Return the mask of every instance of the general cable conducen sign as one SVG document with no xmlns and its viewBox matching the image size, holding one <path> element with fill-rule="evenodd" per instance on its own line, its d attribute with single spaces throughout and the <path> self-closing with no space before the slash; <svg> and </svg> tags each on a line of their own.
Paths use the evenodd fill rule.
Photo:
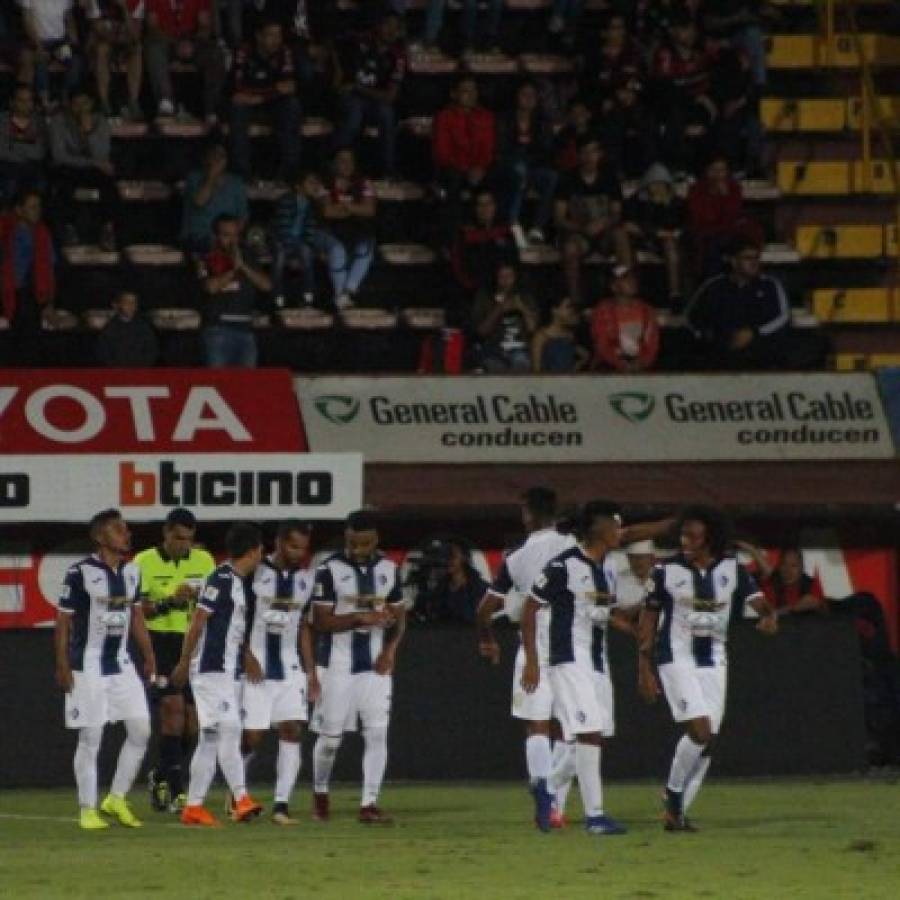
<svg viewBox="0 0 900 900">
<path fill-rule="evenodd" d="M 308 442 L 313 451 L 359 450 L 368 462 L 543 463 L 627 461 L 796 460 L 889 458 L 895 453 L 874 379 L 868 374 L 841 375 L 663 376 L 627 377 L 303 378 L 295 378 Z"/>
<path fill-rule="evenodd" d="M 6 522 L 85 522 L 95 510 L 118 506 L 132 522 L 162 519 L 172 507 L 187 506 L 204 520 L 273 519 L 297 516 L 312 519 L 340 519 L 362 505 L 362 457 L 355 453 L 331 454 L 100 454 L 62 458 L 54 455 L 0 456 L 0 519 Z"/>
</svg>

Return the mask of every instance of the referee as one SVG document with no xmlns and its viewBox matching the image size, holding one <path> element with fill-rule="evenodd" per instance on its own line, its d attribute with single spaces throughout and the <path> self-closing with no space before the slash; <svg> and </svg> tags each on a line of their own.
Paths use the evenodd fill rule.
<svg viewBox="0 0 900 900">
<path fill-rule="evenodd" d="M 149 783 L 152 807 L 158 811 L 179 812 L 186 802 L 182 774 L 183 739 L 196 731 L 196 716 L 188 689 L 173 688 L 169 682 L 170 674 L 180 658 L 184 635 L 188 627 L 194 602 L 204 581 L 215 569 L 215 561 L 208 551 L 194 547 L 197 524 L 194 514 L 183 507 L 170 510 L 163 526 L 161 545 L 141 552 L 134 559 L 141 572 L 141 594 L 145 617 L 157 662 L 157 681 L 154 697 L 158 701 L 160 730 L 157 766 L 150 771 Z M 185 706 L 191 702 L 190 717 Z"/>
</svg>

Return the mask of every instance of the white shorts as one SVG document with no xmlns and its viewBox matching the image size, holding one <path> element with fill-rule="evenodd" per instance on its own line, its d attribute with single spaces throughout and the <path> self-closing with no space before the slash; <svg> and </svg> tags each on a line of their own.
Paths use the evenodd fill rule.
<svg viewBox="0 0 900 900">
<path fill-rule="evenodd" d="M 315 706 L 311 728 L 318 733 L 334 736 L 357 730 L 357 722 L 361 721 L 363 728 L 379 728 L 388 726 L 390 717 L 392 689 L 392 677 L 380 675 L 373 671 L 353 674 L 321 668 L 317 668 L 321 690 L 321 695 Z"/>
<path fill-rule="evenodd" d="M 550 667 L 550 678 L 555 704 L 555 712 L 566 735 L 588 734 L 598 732 L 605 737 L 612 737 L 614 733 L 614 710 L 612 684 L 608 674 L 596 672 L 592 667 L 576 663 L 568 663 Z"/>
<path fill-rule="evenodd" d="M 525 692 L 521 682 L 525 666 L 525 651 L 520 647 L 515 660 L 512 694 L 511 712 L 513 717 L 529 721 L 549 721 L 554 715 L 553 693 L 551 689 L 548 666 L 541 666 L 539 683 L 535 691 L 530 694 Z"/>
<path fill-rule="evenodd" d="M 289 673 L 284 680 L 266 680 L 259 684 L 254 684 L 243 678 L 241 682 L 241 715 L 243 728 L 250 730 L 267 730 L 278 723 L 293 721 L 308 721 L 307 678 L 303 671 Z"/>
<path fill-rule="evenodd" d="M 658 670 L 661 683 L 675 722 L 681 722 L 705 717 L 710 719 L 712 733 L 718 733 L 725 711 L 727 676 L 727 665 L 720 661 L 711 667 L 699 667 L 690 662 L 675 662 L 659 665 Z"/>
<path fill-rule="evenodd" d="M 67 728 L 101 727 L 110 722 L 149 718 L 149 711 L 145 689 L 132 664 L 127 664 L 121 673 L 103 676 L 98 674 L 79 672 L 73 672 L 74 685 L 72 691 L 65 695 L 65 723 Z"/>
<path fill-rule="evenodd" d="M 234 725 L 240 727 L 241 723 L 240 712 L 240 683 L 231 674 L 214 672 L 192 674 L 190 680 L 200 728 L 212 728 L 218 725 Z"/>
</svg>

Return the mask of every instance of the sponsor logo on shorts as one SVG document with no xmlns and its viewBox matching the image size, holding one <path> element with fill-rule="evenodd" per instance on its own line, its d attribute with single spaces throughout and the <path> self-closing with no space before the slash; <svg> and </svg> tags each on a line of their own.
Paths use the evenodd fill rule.
<svg viewBox="0 0 900 900">
<path fill-rule="evenodd" d="M 578 710 L 575 715 L 576 721 L 580 724 L 584 724 L 586 721 L 586 715 L 582 710 Z"/>
</svg>

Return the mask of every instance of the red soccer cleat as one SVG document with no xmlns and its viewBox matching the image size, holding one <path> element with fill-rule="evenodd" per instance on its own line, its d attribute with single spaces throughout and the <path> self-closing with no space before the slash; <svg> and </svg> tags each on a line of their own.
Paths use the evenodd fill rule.
<svg viewBox="0 0 900 900">
<path fill-rule="evenodd" d="M 553 809 L 550 815 L 550 825 L 551 829 L 563 829 L 569 826 L 569 822 L 568 818 L 557 810 Z"/>
<path fill-rule="evenodd" d="M 312 816 L 313 820 L 320 822 L 327 822 L 330 817 L 330 802 L 328 793 L 314 793 L 313 797 L 314 803 Z"/>
<path fill-rule="evenodd" d="M 253 800 L 249 794 L 245 794 L 241 799 L 236 801 L 230 814 L 232 821 L 239 822 L 248 822 L 260 815 L 263 809 L 262 805 Z"/>
<path fill-rule="evenodd" d="M 360 808 L 359 813 L 358 821 L 363 824 L 386 825 L 393 825 L 393 818 L 383 813 L 374 803 Z"/>
<path fill-rule="evenodd" d="M 182 811 L 180 815 L 180 821 L 185 825 L 192 826 L 215 827 L 221 827 L 221 823 L 211 812 L 201 805 L 187 805 Z"/>
</svg>

